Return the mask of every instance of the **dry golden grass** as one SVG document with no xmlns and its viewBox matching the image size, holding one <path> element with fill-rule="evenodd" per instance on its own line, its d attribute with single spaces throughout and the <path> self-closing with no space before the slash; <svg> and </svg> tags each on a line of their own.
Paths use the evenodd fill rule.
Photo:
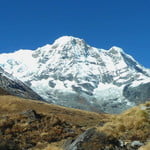
<svg viewBox="0 0 150 150">
<path fill-rule="evenodd" d="M 150 141 L 149 143 L 139 148 L 138 150 L 150 150 Z"/>
<path fill-rule="evenodd" d="M 63 107 L 51 104 L 44 103 L 44 102 L 25 99 L 7 95 L 1 95 L 0 98 L 0 126 L 1 128 L 8 127 L 5 131 L 5 135 L 4 136 L 0 136 L 1 139 L 5 138 L 5 141 L 10 141 L 11 137 L 10 136 L 15 134 L 16 136 L 14 140 L 17 141 L 19 147 L 25 147 L 26 149 L 26 145 L 30 142 L 32 143 L 36 143 L 36 145 L 31 149 L 34 150 L 43 150 L 41 149 L 50 150 L 61 150 L 60 146 L 61 147 L 67 139 L 68 138 L 74 138 L 83 132 L 88 128 L 92 127 L 100 123 L 104 123 L 108 121 L 110 117 L 110 115 L 106 114 L 101 114 L 75 109 Z M 43 116 L 38 122 L 38 120 L 30 124 L 28 123 L 28 119 L 23 117 L 21 114 L 28 110 L 34 110 L 39 114 L 43 115 Z M 29 139 L 31 140 L 27 143 L 22 141 L 25 141 Z M 56 141 L 56 144 L 53 144 L 54 141 Z M 8 118 L 8 120 L 6 120 L 6 115 Z M 39 145 L 39 142 L 43 142 L 41 143 Z M 56 121 L 56 126 L 55 124 Z"/>
<path fill-rule="evenodd" d="M 35 134 L 35 143 L 42 142 L 36 139 L 50 138 L 49 137 L 58 135 L 62 132 L 64 127 L 66 128 L 66 124 L 63 128 L 62 124 L 66 122 L 69 123 L 69 128 L 76 130 L 75 134 L 79 134 L 88 128 L 96 126 L 105 123 L 104 126 L 98 127 L 97 128 L 98 131 L 102 131 L 106 133 L 111 136 L 115 137 L 119 139 L 132 141 L 135 140 L 145 141 L 150 139 L 150 102 L 147 102 L 146 104 L 130 109 L 119 115 L 101 114 L 76 109 L 68 108 L 51 104 L 49 104 L 39 101 L 30 100 L 8 95 L 0 95 L 0 117 L 7 116 L 11 118 L 8 125 L 7 121 L 6 124 L 7 126 L 11 125 L 11 120 L 19 120 L 17 119 L 23 120 L 17 115 L 23 112 L 29 110 L 34 110 L 39 113 L 45 115 L 45 119 L 42 120 L 45 129 L 41 128 L 40 130 L 31 131 L 31 135 Z M 59 147 L 61 147 L 66 139 L 64 138 L 61 139 L 60 136 L 56 138 L 59 139 L 55 144 L 50 142 L 51 143 L 45 143 L 37 144 L 33 150 L 42 150 L 40 149 L 49 150 L 63 150 Z M 32 129 L 32 123 L 30 128 L 26 122 L 19 121 L 21 122 L 13 126 L 13 130 L 6 130 L 6 134 L 12 132 L 16 133 L 22 132 L 22 130 L 26 128 Z M 48 133 L 49 126 L 53 121 L 54 123 L 56 118 L 56 122 L 60 120 L 61 121 L 61 125 L 54 126 Z M 4 124 L 3 120 L 0 118 L 0 126 Z M 39 128 L 36 123 L 33 123 L 33 127 Z M 150 150 L 146 149 L 149 145 L 141 148 L 146 148 L 141 150 Z M 42 124 L 39 122 L 40 126 Z M 68 135 L 64 134 L 66 137 Z M 49 120 L 52 119 L 52 121 Z"/>
<path fill-rule="evenodd" d="M 90 127 L 94 126 L 100 122 L 107 122 L 107 121 L 110 117 L 109 115 L 105 114 L 100 114 L 92 112 L 85 111 L 77 109 L 68 108 L 51 104 L 49 104 L 39 101 L 29 100 L 13 96 L 3 95 L 5 96 L 0 96 L 0 114 L 14 114 L 25 111 L 31 109 L 35 110 L 40 113 L 47 114 L 54 114 L 66 121 L 68 121 L 73 124 L 82 126 L 86 127 Z"/>
<path fill-rule="evenodd" d="M 135 107 L 119 115 L 114 115 L 114 117 L 112 117 L 111 121 L 107 123 L 102 127 L 98 127 L 99 132 L 100 131 L 103 131 L 108 134 L 114 136 L 114 137 L 126 140 L 139 140 L 144 141 L 148 139 L 150 139 L 150 114 L 149 110 L 150 102 L 148 102 L 144 105 L 141 105 L 137 107 Z"/>
<path fill-rule="evenodd" d="M 44 143 L 46 144 L 40 143 L 38 144 L 40 145 L 34 148 L 31 149 L 34 150 L 63 150 L 63 149 L 56 145 L 52 143 L 53 144 L 48 144 Z M 42 146 L 45 145 L 47 146 Z"/>
<path fill-rule="evenodd" d="M 52 145 L 49 145 L 45 148 L 42 150 L 63 150 L 63 149 L 51 144 Z"/>
</svg>

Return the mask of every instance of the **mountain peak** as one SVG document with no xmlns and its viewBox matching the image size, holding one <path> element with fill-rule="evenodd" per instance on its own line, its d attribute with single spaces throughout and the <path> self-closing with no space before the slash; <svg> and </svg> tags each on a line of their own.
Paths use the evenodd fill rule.
<svg viewBox="0 0 150 150">
<path fill-rule="evenodd" d="M 84 43 L 85 43 L 83 39 L 78 38 L 71 36 L 63 36 L 59 38 L 54 41 L 54 45 L 58 45 L 61 46 L 65 45 L 70 44 L 74 45 L 81 42 Z"/>
</svg>

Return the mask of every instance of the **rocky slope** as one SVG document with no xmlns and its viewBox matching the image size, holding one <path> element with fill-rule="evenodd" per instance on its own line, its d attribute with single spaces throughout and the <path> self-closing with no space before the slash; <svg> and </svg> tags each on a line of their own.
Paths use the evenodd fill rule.
<svg viewBox="0 0 150 150">
<path fill-rule="evenodd" d="M 122 49 L 117 47 L 113 47 L 108 50 L 100 49 L 89 46 L 84 40 L 78 38 L 67 36 L 65 36 L 58 39 L 51 45 L 48 44 L 33 51 L 31 50 L 20 50 L 13 53 L 5 54 L 0 54 L 0 66 L 13 75 L 28 85 L 47 101 L 52 103 L 70 107 L 83 109 L 93 111 L 103 111 L 111 113 L 117 113 L 122 111 L 128 108 L 146 101 L 146 100 L 150 98 L 150 74 L 149 70 L 144 68 L 129 55 L 125 53 Z"/>
<path fill-rule="evenodd" d="M 82 134 L 75 139 L 75 140 L 68 142 L 65 146 L 65 150 L 149 150 L 150 142 L 148 145 L 148 143 L 150 139 L 150 102 L 148 102 L 143 105 L 138 106 L 131 109 L 119 115 L 113 116 L 112 117 L 108 122 L 102 125 L 100 125 L 95 128 L 91 128 L 87 130 Z M 143 146 L 143 145 L 147 143 L 147 146 Z M 138 148 L 141 147 L 140 149 Z"/>
<path fill-rule="evenodd" d="M 5 94 L 18 96 L 20 97 L 33 99 L 40 100 L 44 100 L 30 88 L 22 82 L 15 78 L 13 76 L 6 72 L 1 68 L 0 69 L 0 95 L 5 95 Z"/>
</svg>

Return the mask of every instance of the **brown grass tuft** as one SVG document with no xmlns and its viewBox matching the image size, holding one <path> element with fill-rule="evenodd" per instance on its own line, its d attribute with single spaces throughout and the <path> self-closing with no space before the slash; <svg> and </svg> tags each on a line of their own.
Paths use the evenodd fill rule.
<svg viewBox="0 0 150 150">
<path fill-rule="evenodd" d="M 145 145 L 139 148 L 138 150 L 150 150 L 150 142 Z"/>
<path fill-rule="evenodd" d="M 118 138 L 126 140 L 139 140 L 144 141 L 148 139 L 150 139 L 150 115 L 149 108 L 150 102 L 148 102 L 144 105 L 140 105 L 139 107 L 135 107 L 119 115 L 116 115 L 109 120 L 111 121 L 107 123 L 102 127 L 98 127 L 98 130 L 102 131 L 117 138 Z"/>
<path fill-rule="evenodd" d="M 42 150 L 63 150 L 63 149 L 51 144 L 52 145 L 49 145 L 45 148 Z"/>
</svg>

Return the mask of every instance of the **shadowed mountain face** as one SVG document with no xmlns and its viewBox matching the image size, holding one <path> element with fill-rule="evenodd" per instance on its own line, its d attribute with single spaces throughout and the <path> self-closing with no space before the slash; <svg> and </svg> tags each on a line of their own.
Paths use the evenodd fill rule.
<svg viewBox="0 0 150 150">
<path fill-rule="evenodd" d="M 2 88 L 0 88 L 0 95 L 10 95 L 7 91 Z"/>
<path fill-rule="evenodd" d="M 42 98 L 26 85 L 22 82 L 14 78 L 14 77 L 7 73 L 1 68 L 0 69 L 0 95 L 13 95 L 25 98 L 35 99 L 38 100 L 42 100 Z"/>
<path fill-rule="evenodd" d="M 45 100 L 52 103 L 69 107 L 78 108 L 93 111 L 103 111 L 111 113 L 118 113 L 128 108 L 143 102 L 147 101 L 150 97 L 150 71 L 144 68 L 129 55 L 125 53 L 122 49 L 117 47 L 113 47 L 108 50 L 100 49 L 92 47 L 86 44 L 84 40 L 78 38 L 67 36 L 65 36 L 58 39 L 51 45 L 46 45 L 35 50 L 36 51 L 28 50 L 20 50 L 13 53 L 5 54 L 0 54 L 0 66 L 8 72 L 22 81 L 28 85 L 41 96 Z"/>
</svg>

